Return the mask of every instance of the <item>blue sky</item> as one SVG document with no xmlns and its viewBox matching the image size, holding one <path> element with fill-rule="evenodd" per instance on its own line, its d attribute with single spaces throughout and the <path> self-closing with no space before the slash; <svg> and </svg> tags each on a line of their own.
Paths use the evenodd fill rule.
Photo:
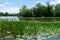
<svg viewBox="0 0 60 40">
<path fill-rule="evenodd" d="M 24 5 L 25 5 L 29 8 L 33 7 L 33 6 L 39 2 L 43 4 L 44 4 L 48 1 L 50 0 L 0 0 L 0 11 L 3 12 L 15 13 L 16 11 L 16 13 L 20 11 L 18 10 Z M 50 2 L 52 3 L 50 4 L 56 4 L 55 1 L 56 0 L 54 0 Z M 54 2 L 53 3 L 53 1 L 54 1 Z M 59 3 L 59 2 L 58 1 L 58 3 Z"/>
</svg>

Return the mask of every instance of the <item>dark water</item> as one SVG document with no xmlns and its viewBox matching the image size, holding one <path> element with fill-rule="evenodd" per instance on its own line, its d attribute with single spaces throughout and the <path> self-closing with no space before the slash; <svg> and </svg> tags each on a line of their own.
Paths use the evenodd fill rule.
<svg viewBox="0 0 60 40">
<path fill-rule="evenodd" d="M 60 40 L 60 37 L 51 36 L 50 38 L 46 35 L 42 34 L 42 36 L 40 33 L 40 37 L 44 39 L 45 40 Z"/>
<path fill-rule="evenodd" d="M 60 37 L 50 37 L 49 39 L 47 35 L 41 35 L 40 33 L 39 37 L 43 39 L 41 40 L 60 40 Z M 38 39 L 33 37 L 31 40 L 36 40 Z M 35 36 L 37 35 L 33 35 L 31 36 Z M 23 38 L 27 40 L 29 39 Z"/>
<path fill-rule="evenodd" d="M 51 22 L 52 20 L 52 22 L 56 21 L 54 22 L 59 21 L 60 21 L 60 17 L 23 17 L 11 16 L 0 16 L 0 20 L 8 20 L 19 21 L 19 20 L 22 21 L 36 21 L 47 22 Z"/>
<path fill-rule="evenodd" d="M 38 40 L 37 37 L 42 38 L 42 40 L 60 40 L 60 37 L 55 37 L 55 36 L 48 37 L 47 35 L 44 34 L 38 34 L 36 35 L 36 34 L 34 34 L 30 36 L 27 35 L 22 38 L 23 40 Z M 12 38 L 12 37 L 10 38 L 10 37 L 6 37 L 6 40 L 15 40 L 14 38 Z M 20 37 L 17 37 L 18 39 L 16 39 L 16 40 L 21 40 L 21 38 Z M 36 38 L 35 36 L 37 36 Z M 30 38 L 31 37 L 31 38 Z M 30 39 L 29 38 L 30 38 Z M 39 40 L 40 40 L 40 39 Z"/>
<path fill-rule="evenodd" d="M 45 39 L 47 40 L 60 40 L 60 38 L 58 37 L 52 37 L 50 38 Z"/>
<path fill-rule="evenodd" d="M 19 17 L 20 20 L 29 21 L 36 21 L 47 22 L 51 22 L 52 20 L 52 22 L 56 21 L 60 21 L 60 17 Z"/>
<path fill-rule="evenodd" d="M 60 38 L 52 37 L 51 38 L 43 39 L 44 40 L 60 40 Z M 9 38 L 5 39 L 8 40 L 13 40 L 15 39 Z M 36 38 L 32 38 L 31 40 L 38 40 Z M 28 38 L 24 38 L 23 40 L 28 40 Z"/>
</svg>

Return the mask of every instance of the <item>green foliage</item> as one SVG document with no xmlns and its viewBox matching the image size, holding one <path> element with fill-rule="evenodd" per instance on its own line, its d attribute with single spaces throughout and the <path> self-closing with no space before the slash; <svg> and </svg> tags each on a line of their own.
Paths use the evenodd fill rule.
<svg viewBox="0 0 60 40">
<path fill-rule="evenodd" d="M 56 13 L 56 17 L 60 17 L 60 4 L 57 4 L 55 7 Z"/>
<path fill-rule="evenodd" d="M 36 6 L 32 9 L 34 10 L 32 10 L 34 15 L 36 16 L 34 17 L 42 17 L 43 16 L 42 13 L 43 9 L 43 5 L 42 5 L 40 3 L 36 4 Z"/>
<path fill-rule="evenodd" d="M 20 13 L 19 11 L 20 16 L 27 17 L 52 17 L 56 14 L 53 14 L 53 5 L 47 4 L 47 6 L 41 4 L 41 3 L 37 3 L 39 4 L 36 4 L 33 8 L 29 9 L 24 5 L 20 10 Z M 30 10 L 31 10 L 31 11 L 30 12 Z"/>
<path fill-rule="evenodd" d="M 17 14 L 11 14 L 7 12 L 3 13 L 4 12 L 0 12 L 0 16 L 17 16 Z"/>
<path fill-rule="evenodd" d="M 0 16 L 4 15 L 4 13 L 2 12 L 0 12 Z"/>
<path fill-rule="evenodd" d="M 53 11 L 52 13 L 53 9 L 53 6 L 49 4 L 47 4 L 47 8 L 46 6 L 44 16 L 47 17 L 52 17 L 53 15 Z"/>
<path fill-rule="evenodd" d="M 25 17 L 32 17 L 33 16 L 31 10 L 29 9 L 24 5 L 22 8 L 21 10 L 20 8 L 20 12 L 19 15 Z"/>
<path fill-rule="evenodd" d="M 10 21 L 1 21 L 0 24 L 0 35 L 1 37 L 4 33 L 4 36 L 7 36 L 9 34 L 6 32 L 10 31 L 12 33 L 10 34 L 17 35 L 22 35 L 20 36 L 25 35 L 38 34 L 45 34 L 49 36 L 53 35 L 53 32 L 55 36 L 58 36 L 60 32 L 59 33 L 60 29 L 60 22 L 46 22 L 34 21 L 28 21 L 22 22 L 24 21 L 17 22 L 16 20 L 15 22 L 13 21 L 8 22 Z"/>
</svg>

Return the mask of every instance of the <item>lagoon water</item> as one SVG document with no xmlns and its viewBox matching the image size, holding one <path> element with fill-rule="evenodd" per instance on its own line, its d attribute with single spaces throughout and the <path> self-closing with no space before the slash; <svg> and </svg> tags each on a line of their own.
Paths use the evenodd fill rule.
<svg viewBox="0 0 60 40">
<path fill-rule="evenodd" d="M 59 22 L 60 21 L 60 17 L 23 17 L 11 16 L 0 16 L 0 20 L 6 20 L 13 21 L 11 20 L 16 21 L 20 21 L 18 20 L 22 21 L 20 20 L 25 21 L 36 21 L 47 22 Z"/>
<path fill-rule="evenodd" d="M 46 36 L 45 35 L 41 35 L 39 36 L 40 37 L 40 39 L 38 39 L 38 40 L 60 40 L 60 37 L 51 37 L 49 38 Z M 23 37 L 23 39 L 20 38 L 18 37 L 18 38 L 16 38 L 16 40 L 37 40 L 37 38 L 34 38 L 34 36 L 31 36 L 33 38 L 29 39 L 29 36 L 25 36 L 25 37 Z M 13 38 L 7 38 L 7 40 L 13 40 Z M 35 35 L 36 36 L 36 35 Z"/>
<path fill-rule="evenodd" d="M 58 37 L 52 37 L 50 38 L 45 39 L 47 40 L 60 40 L 60 38 Z"/>
<path fill-rule="evenodd" d="M 7 20 L 12 21 L 10 20 L 17 21 L 20 19 L 16 16 L 0 16 L 0 20 Z"/>
</svg>

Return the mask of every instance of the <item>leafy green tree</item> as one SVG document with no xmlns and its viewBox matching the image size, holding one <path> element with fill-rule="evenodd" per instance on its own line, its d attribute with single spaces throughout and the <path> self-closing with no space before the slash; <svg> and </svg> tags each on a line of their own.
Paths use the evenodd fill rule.
<svg viewBox="0 0 60 40">
<path fill-rule="evenodd" d="M 42 17 L 42 6 L 39 2 L 38 5 L 37 3 L 33 9 L 33 13 L 35 16 L 36 17 Z"/>
<path fill-rule="evenodd" d="M 33 7 L 30 9 L 25 6 L 25 5 L 21 8 L 19 13 L 17 14 L 18 16 L 29 17 L 55 17 L 55 15 L 58 16 L 59 14 L 58 15 L 59 11 L 58 13 L 59 7 L 57 7 L 57 4 L 55 8 L 57 9 L 54 9 L 54 5 L 50 5 L 48 1 L 47 6 L 40 4 L 42 3 L 38 3 L 34 6 L 36 7 Z M 57 11 L 56 12 L 56 10 L 57 10 Z"/>
<path fill-rule="evenodd" d="M 3 16 L 5 14 L 2 12 L 0 12 L 0 16 Z"/>
<path fill-rule="evenodd" d="M 53 9 L 53 17 L 56 17 L 56 11 L 57 10 Z"/>
<path fill-rule="evenodd" d="M 47 7 L 46 5 L 44 16 L 47 17 L 52 17 L 53 15 L 53 6 L 48 3 L 47 2 Z"/>
<path fill-rule="evenodd" d="M 56 13 L 56 17 L 60 17 L 60 4 L 57 4 L 55 7 Z"/>
<path fill-rule="evenodd" d="M 32 13 L 30 12 L 30 8 L 29 10 L 25 5 L 20 9 L 19 15 L 25 17 L 32 17 Z"/>
<path fill-rule="evenodd" d="M 5 12 L 4 16 L 8 16 L 11 15 L 7 12 Z"/>
</svg>

